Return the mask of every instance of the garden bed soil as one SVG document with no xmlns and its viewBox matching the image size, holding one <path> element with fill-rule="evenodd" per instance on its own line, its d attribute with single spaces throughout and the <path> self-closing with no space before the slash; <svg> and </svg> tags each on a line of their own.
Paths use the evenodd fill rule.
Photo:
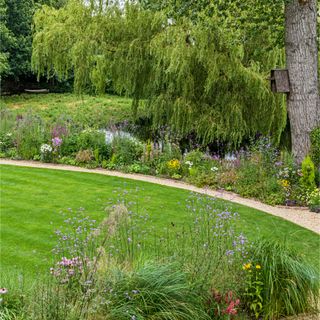
<svg viewBox="0 0 320 320">
<path fill-rule="evenodd" d="M 200 188 L 183 182 L 170 179 L 138 174 L 131 174 L 108 170 L 99 168 L 95 169 L 89 169 L 75 166 L 44 163 L 33 161 L 18 160 L 0 159 L 0 165 L 3 164 L 38 168 L 42 168 L 73 171 L 80 172 L 96 173 L 105 175 L 118 177 L 154 183 L 161 185 L 183 189 L 204 194 L 229 201 L 260 210 L 269 214 L 280 217 L 312 231 L 320 235 L 320 214 L 315 213 L 308 210 L 306 208 L 282 206 L 278 206 L 274 207 L 260 202 L 256 200 L 244 198 L 236 194 L 222 190 L 213 190 L 206 188 Z"/>
</svg>

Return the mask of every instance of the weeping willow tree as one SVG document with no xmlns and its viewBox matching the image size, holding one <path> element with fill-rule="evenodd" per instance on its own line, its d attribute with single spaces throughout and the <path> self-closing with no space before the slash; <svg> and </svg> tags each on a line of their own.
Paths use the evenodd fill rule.
<svg viewBox="0 0 320 320">
<path fill-rule="evenodd" d="M 193 132 L 204 144 L 216 139 L 238 145 L 243 139 L 259 132 L 265 134 L 271 133 L 278 139 L 285 123 L 286 113 L 284 106 L 269 90 L 265 74 L 259 72 L 255 65 L 243 63 L 245 54 L 242 46 L 236 41 L 232 32 L 228 32 L 217 16 L 204 16 L 196 23 L 188 17 L 182 17 L 170 22 L 164 12 L 145 9 L 134 3 L 128 3 L 123 7 L 111 5 L 106 1 L 91 1 L 71 0 L 64 8 L 56 9 L 44 7 L 36 13 L 34 18 L 35 30 L 33 44 L 32 66 L 39 76 L 45 74 L 49 78 L 55 75 L 62 79 L 67 77 L 73 71 L 75 92 L 81 92 L 92 85 L 98 93 L 104 92 L 106 85 L 111 81 L 115 90 L 120 94 L 125 94 L 132 97 L 134 110 L 142 106 L 146 107 L 153 121 L 154 126 L 166 124 L 178 133 L 187 134 Z"/>
</svg>

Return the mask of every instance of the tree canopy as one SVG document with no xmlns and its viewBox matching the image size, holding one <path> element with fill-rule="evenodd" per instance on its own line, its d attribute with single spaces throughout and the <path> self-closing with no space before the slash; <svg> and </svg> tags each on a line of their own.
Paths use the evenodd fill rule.
<svg viewBox="0 0 320 320">
<path fill-rule="evenodd" d="M 71 0 L 65 7 L 58 9 L 45 6 L 38 10 L 34 18 L 35 30 L 33 44 L 32 67 L 39 75 L 46 74 L 48 78 L 56 75 L 62 79 L 74 72 L 75 79 L 74 86 L 76 91 L 80 92 L 91 86 L 98 92 L 103 92 L 108 82 L 112 81 L 114 89 L 121 94 L 125 94 L 133 98 L 134 109 L 144 106 L 150 112 L 154 125 L 169 124 L 173 130 L 185 134 L 194 132 L 201 141 L 206 143 L 216 139 L 237 145 L 245 138 L 260 132 L 266 134 L 271 132 L 278 139 L 285 124 L 286 112 L 282 98 L 276 97 L 270 92 L 266 72 L 271 64 L 281 63 L 281 50 L 277 49 L 267 51 L 267 56 L 259 49 L 259 45 L 242 40 L 246 35 L 224 15 L 222 10 L 208 14 L 200 11 L 196 17 L 183 14 L 168 20 L 168 10 L 152 10 L 145 4 L 126 3 L 124 9 L 103 1 L 92 1 L 88 4 L 80 0 Z M 268 30 L 270 43 L 274 40 Z"/>
<path fill-rule="evenodd" d="M 1 78 L 10 77 L 17 80 L 22 76 L 31 75 L 31 63 L 30 65 L 32 46 L 32 21 L 35 10 L 44 4 L 56 7 L 61 7 L 67 0 L 0 0 L 0 23 L 1 41 L 0 64 L 0 74 Z"/>
</svg>

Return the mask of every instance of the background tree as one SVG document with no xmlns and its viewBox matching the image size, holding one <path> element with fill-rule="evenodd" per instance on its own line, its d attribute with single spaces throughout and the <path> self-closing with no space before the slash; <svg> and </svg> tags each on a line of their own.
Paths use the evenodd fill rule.
<svg viewBox="0 0 320 320">
<path fill-rule="evenodd" d="M 252 136 L 258 132 L 265 134 L 272 132 L 278 138 L 285 122 L 285 112 L 279 110 L 277 99 L 269 90 L 265 75 L 255 63 L 245 62 L 243 46 L 226 27 L 223 19 L 216 15 L 209 17 L 202 13 L 196 24 L 193 18 L 183 17 L 177 18 L 174 23 L 168 23 L 166 12 L 160 11 L 145 10 L 138 5 L 128 3 L 123 11 L 117 7 L 91 1 L 90 6 L 75 0 L 69 2 L 67 6 L 58 10 L 46 7 L 36 13 L 35 20 L 35 35 L 33 45 L 33 67 L 39 74 L 46 74 L 49 78 L 55 74 L 62 78 L 66 78 L 71 71 L 75 74 L 75 90 L 82 91 L 92 84 L 99 93 L 104 91 L 107 82 L 111 78 L 116 91 L 132 97 L 135 109 L 140 105 L 146 106 L 155 125 L 168 124 L 176 131 L 185 135 L 193 131 L 204 144 L 217 139 L 237 146 L 243 139 Z"/>
<path fill-rule="evenodd" d="M 19 82 L 22 83 L 28 79 L 28 81 L 35 81 L 36 80 L 31 70 L 32 35 L 32 21 L 35 10 L 43 4 L 47 4 L 55 7 L 59 7 L 66 3 L 66 0 L 0 0 L 0 28 L 1 34 L 0 49 L 0 70 L 1 86 L 7 82 L 11 82 L 13 86 L 19 86 Z"/>
<path fill-rule="evenodd" d="M 2 27 L 6 33 L 2 34 L 1 49 L 1 54 L 6 57 L 7 63 L 7 67 L 2 73 L 7 76 L 12 76 L 16 81 L 20 77 L 31 72 L 30 64 L 31 48 L 32 41 L 31 30 L 32 17 L 34 12 L 34 5 L 32 0 L 19 0 L 7 1 L 1 0 L 1 9 L 4 14 L 2 18 Z"/>
<path fill-rule="evenodd" d="M 8 60 L 9 56 L 8 52 L 4 50 L 4 48 L 8 48 L 14 45 L 14 38 L 11 32 L 10 31 L 7 27 L 7 18 L 8 20 L 7 12 L 7 8 L 5 4 L 5 0 L 0 0 L 0 32 L 1 36 L 0 40 L 1 40 L 0 44 L 1 48 L 0 55 L 0 77 L 9 73 L 9 69 L 10 69 Z"/>
<path fill-rule="evenodd" d="M 154 10 L 165 9 L 169 17 L 189 16 L 196 21 L 199 16 L 199 12 L 204 12 L 210 16 L 215 13 L 223 19 L 229 30 L 238 29 L 240 33 L 237 38 L 243 45 L 245 54 L 244 61 L 246 65 L 254 63 L 260 71 L 268 71 L 272 68 L 286 65 L 284 59 L 277 59 L 277 53 L 281 53 L 285 48 L 286 58 L 286 63 L 289 73 L 291 91 L 287 100 L 288 115 L 291 131 L 292 150 L 297 162 L 300 163 L 308 153 L 310 149 L 310 132 L 319 125 L 320 118 L 319 87 L 318 75 L 319 73 L 318 56 L 319 40 L 317 45 L 317 29 L 319 34 L 320 23 L 317 24 L 317 14 L 320 10 L 316 0 L 288 0 L 262 1 L 258 0 L 238 1 L 213 0 L 185 1 L 176 0 L 158 1 L 140 0 L 144 6 Z"/>
<path fill-rule="evenodd" d="M 285 42 L 287 67 L 289 72 L 290 86 L 290 92 L 288 96 L 288 110 L 291 128 L 292 146 L 292 150 L 297 162 L 301 163 L 308 153 L 310 149 L 310 134 L 313 129 L 320 125 L 320 110 L 318 82 L 318 59 L 317 36 L 317 0 L 292 0 L 286 4 L 285 11 L 286 25 Z"/>
</svg>

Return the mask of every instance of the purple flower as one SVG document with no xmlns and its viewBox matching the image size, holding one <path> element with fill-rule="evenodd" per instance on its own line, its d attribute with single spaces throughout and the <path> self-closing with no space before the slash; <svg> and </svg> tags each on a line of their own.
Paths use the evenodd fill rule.
<svg viewBox="0 0 320 320">
<path fill-rule="evenodd" d="M 246 238 L 244 235 L 240 234 L 238 238 L 239 239 L 239 243 L 242 245 L 244 245 L 247 239 Z"/>
<path fill-rule="evenodd" d="M 234 255 L 234 251 L 232 250 L 227 250 L 226 253 L 227 257 L 228 256 Z"/>
<path fill-rule="evenodd" d="M 54 137 L 52 140 L 52 144 L 54 148 L 56 148 L 60 146 L 61 146 L 62 142 L 62 139 L 58 137 Z"/>
</svg>

